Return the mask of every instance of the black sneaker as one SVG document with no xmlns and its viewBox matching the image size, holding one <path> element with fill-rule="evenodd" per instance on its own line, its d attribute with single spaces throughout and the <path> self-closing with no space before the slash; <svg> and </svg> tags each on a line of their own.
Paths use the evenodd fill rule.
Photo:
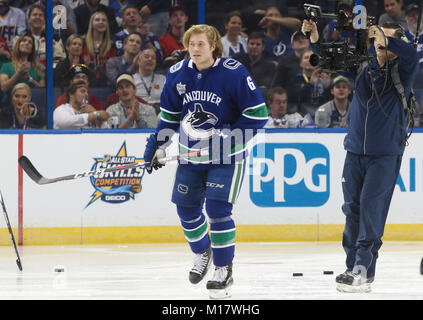
<svg viewBox="0 0 423 320">
<path fill-rule="evenodd" d="M 336 277 L 336 282 L 337 284 L 336 289 L 341 292 L 360 293 L 366 293 L 371 292 L 371 284 L 375 278 L 368 278 L 370 279 L 365 278 L 360 275 L 350 271 L 346 271 Z"/>
<path fill-rule="evenodd" d="M 189 274 L 189 281 L 193 284 L 198 284 L 204 278 L 208 271 L 212 260 L 211 258 L 212 256 L 212 251 L 210 246 L 206 251 L 200 254 L 196 254 L 195 258 L 194 259 L 194 265 Z"/>
<path fill-rule="evenodd" d="M 215 268 L 215 272 L 212 279 L 208 281 L 206 286 L 209 291 L 209 296 L 214 299 L 227 298 L 231 296 L 231 287 L 233 283 L 232 272 L 232 264 L 221 267 L 217 266 Z"/>
</svg>

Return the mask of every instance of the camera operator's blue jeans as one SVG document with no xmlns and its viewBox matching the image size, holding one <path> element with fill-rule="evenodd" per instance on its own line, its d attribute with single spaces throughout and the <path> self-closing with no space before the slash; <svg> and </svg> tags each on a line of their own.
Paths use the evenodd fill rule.
<svg viewBox="0 0 423 320">
<path fill-rule="evenodd" d="M 342 183 L 344 198 L 344 202 L 342 209 L 346 217 L 346 222 L 344 231 L 342 244 L 346 253 L 346 260 L 347 270 L 351 271 L 358 268 L 362 270 L 363 266 L 368 275 L 363 275 L 370 279 L 374 277 L 375 271 L 376 261 L 378 257 L 378 252 L 382 244 L 381 239 L 383 235 L 387 216 L 393 192 L 395 187 L 401 164 L 402 156 L 398 155 L 365 156 L 347 152 L 343 172 L 343 178 Z"/>
</svg>

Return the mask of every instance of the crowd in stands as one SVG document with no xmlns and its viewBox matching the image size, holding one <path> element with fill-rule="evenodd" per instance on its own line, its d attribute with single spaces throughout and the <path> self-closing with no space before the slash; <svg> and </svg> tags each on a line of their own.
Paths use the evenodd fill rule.
<svg viewBox="0 0 423 320">
<path fill-rule="evenodd" d="M 198 21 L 198 0 L 53 0 L 53 6 L 63 6 L 53 14 L 65 18 L 65 27 L 56 25 L 53 31 L 53 79 L 55 91 L 54 129 L 83 128 L 155 128 L 160 116 L 160 97 L 169 67 L 188 56 L 181 41 L 185 31 Z M 222 33 L 223 57 L 230 57 L 245 65 L 263 95 L 269 110 L 269 120 L 265 128 L 346 128 L 349 104 L 354 88 L 354 79 L 313 66 L 309 62 L 312 53 L 308 39 L 300 30 L 304 14 L 303 3 L 311 3 L 321 6 L 323 12 L 336 13 L 340 10 L 351 13 L 355 2 L 351 0 L 336 1 L 322 0 L 295 1 L 257 0 L 206 1 L 206 23 L 214 26 Z M 46 128 L 47 121 L 46 108 L 31 102 L 37 89 L 46 87 L 46 26 L 45 0 L 0 0 L 0 128 Z M 416 0 L 364 0 L 368 15 L 374 16 L 379 24 L 390 22 L 400 23 L 411 43 L 418 32 L 419 39 L 420 71 L 415 84 L 418 100 L 423 103 L 423 26 L 417 32 L 418 8 Z M 326 19 L 319 22 L 319 32 L 324 42 L 339 41 L 352 38 L 350 32 L 338 32 L 335 20 Z M 423 126 L 420 116 L 415 121 L 415 127 Z"/>
</svg>

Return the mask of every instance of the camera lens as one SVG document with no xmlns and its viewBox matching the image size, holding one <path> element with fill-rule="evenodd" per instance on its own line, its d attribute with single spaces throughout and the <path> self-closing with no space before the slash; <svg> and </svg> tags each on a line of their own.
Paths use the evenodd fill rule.
<svg viewBox="0 0 423 320">
<path fill-rule="evenodd" d="M 312 66 L 318 66 L 319 64 L 320 59 L 318 55 L 316 54 L 312 54 L 310 57 L 309 61 Z"/>
</svg>

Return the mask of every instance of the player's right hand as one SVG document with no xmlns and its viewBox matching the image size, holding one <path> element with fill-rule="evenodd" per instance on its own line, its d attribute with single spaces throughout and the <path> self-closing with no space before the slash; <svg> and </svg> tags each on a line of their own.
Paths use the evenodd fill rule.
<svg viewBox="0 0 423 320">
<path fill-rule="evenodd" d="M 301 30 L 304 35 L 307 35 L 308 31 L 310 34 L 310 40 L 313 44 L 314 43 L 318 42 L 319 38 L 319 36 L 316 23 L 312 20 L 303 20 L 303 22 Z"/>
</svg>

